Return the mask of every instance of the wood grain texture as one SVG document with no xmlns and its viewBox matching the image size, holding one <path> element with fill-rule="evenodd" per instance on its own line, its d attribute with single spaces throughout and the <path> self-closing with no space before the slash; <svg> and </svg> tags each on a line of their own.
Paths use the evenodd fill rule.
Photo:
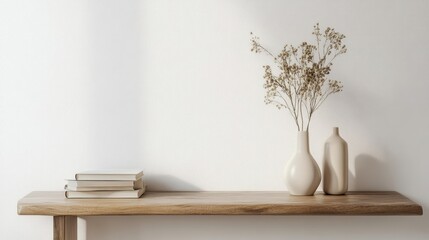
<svg viewBox="0 0 429 240">
<path fill-rule="evenodd" d="M 349 192 L 345 195 L 339 196 L 325 195 L 319 192 L 314 196 L 292 196 L 285 192 L 147 192 L 139 199 L 66 199 L 63 192 L 33 192 L 21 199 L 18 203 L 18 214 L 23 215 L 81 216 L 116 215 L 422 215 L 423 211 L 421 206 L 398 193 L 390 192 Z"/>
<path fill-rule="evenodd" d="M 77 217 L 73 216 L 54 216 L 53 223 L 54 224 L 53 231 L 53 239 L 56 240 L 77 240 Z"/>
</svg>

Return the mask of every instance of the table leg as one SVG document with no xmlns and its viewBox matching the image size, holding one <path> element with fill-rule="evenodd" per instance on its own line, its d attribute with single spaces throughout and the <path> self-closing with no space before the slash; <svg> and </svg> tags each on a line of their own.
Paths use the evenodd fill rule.
<svg viewBox="0 0 429 240">
<path fill-rule="evenodd" d="M 53 239 L 56 240 L 77 240 L 77 217 L 75 216 L 54 216 L 53 223 L 53 235 L 54 235 Z"/>
</svg>

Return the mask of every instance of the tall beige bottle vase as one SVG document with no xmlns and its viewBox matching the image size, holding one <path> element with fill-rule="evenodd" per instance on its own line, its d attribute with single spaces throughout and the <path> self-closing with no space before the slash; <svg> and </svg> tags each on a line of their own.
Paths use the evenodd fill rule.
<svg viewBox="0 0 429 240">
<path fill-rule="evenodd" d="M 284 173 L 285 175 L 285 182 L 289 192 L 292 195 L 304 195 L 309 196 L 313 195 L 319 185 L 321 181 L 321 174 L 320 169 L 310 152 L 309 145 L 309 139 L 307 131 L 299 131 L 297 141 L 297 149 L 295 154 L 286 164 Z"/>
<path fill-rule="evenodd" d="M 348 189 L 348 147 L 347 143 L 344 139 L 340 137 L 338 127 L 333 127 L 333 133 L 327 140 L 324 147 L 323 179 L 323 189 L 326 194 L 337 195 L 341 195 L 346 193 Z"/>
</svg>

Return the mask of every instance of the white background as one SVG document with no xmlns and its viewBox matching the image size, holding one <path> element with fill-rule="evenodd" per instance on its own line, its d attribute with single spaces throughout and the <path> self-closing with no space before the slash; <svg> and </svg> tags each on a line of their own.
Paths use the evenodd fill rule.
<svg viewBox="0 0 429 240">
<path fill-rule="evenodd" d="M 277 53 L 285 42 L 295 44 L 312 40 L 312 26 L 319 21 L 322 27 L 331 26 L 345 34 L 349 52 L 337 59 L 331 77 L 343 81 L 345 91 L 329 98 L 316 114 L 310 132 L 312 153 L 320 165 L 324 140 L 331 134 L 332 126 L 339 126 L 341 135 L 349 142 L 350 174 L 350 190 L 397 190 L 427 208 L 429 202 L 428 113 L 429 1 L 369 1 L 307 1 L 183 0 L 179 1 L 47 0 L 1 0 L 0 8 L 0 239 L 52 239 L 52 218 L 37 216 L 16 216 L 16 201 L 33 190 L 61 190 L 66 178 L 81 170 L 97 168 L 143 168 L 146 174 L 145 178 L 151 190 L 286 190 L 282 178 L 283 167 L 295 148 L 296 129 L 288 113 L 264 104 L 263 73 L 261 65 L 272 63 L 268 57 L 250 52 L 250 32 L 257 34 L 265 46 Z M 90 239 L 371 239 L 429 239 L 429 214 L 421 217 L 364 217 L 240 216 L 178 216 L 88 217 L 80 221 L 80 237 Z"/>
</svg>

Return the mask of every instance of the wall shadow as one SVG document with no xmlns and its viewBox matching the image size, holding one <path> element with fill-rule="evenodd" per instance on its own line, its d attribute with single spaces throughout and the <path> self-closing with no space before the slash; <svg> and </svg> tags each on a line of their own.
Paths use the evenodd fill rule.
<svg viewBox="0 0 429 240">
<path fill-rule="evenodd" d="M 354 190 L 358 190 L 362 191 L 369 190 L 382 190 L 380 191 L 395 190 L 395 180 L 394 175 L 392 167 L 389 163 L 376 158 L 370 155 L 366 154 L 359 154 L 355 159 L 355 175 L 353 176 L 352 183 Z"/>
<path fill-rule="evenodd" d="M 144 180 L 147 185 L 148 189 L 148 191 L 200 191 L 203 190 L 194 185 L 184 181 L 174 176 L 170 175 L 165 175 L 161 174 L 159 175 L 149 174 L 144 176 Z"/>
<path fill-rule="evenodd" d="M 355 181 L 356 183 L 355 176 L 351 170 L 350 172 L 350 167 L 349 165 L 348 176 L 348 191 L 351 191 L 356 190 L 356 186 Z"/>
<path fill-rule="evenodd" d="M 412 235 L 414 239 L 425 239 L 429 231 L 420 217 L 398 217 L 394 218 L 386 216 L 373 217 L 355 216 L 351 217 L 343 216 L 109 216 L 105 217 L 88 217 L 88 240 L 103 239 L 107 240 L 122 239 L 186 239 L 190 240 L 205 239 L 209 240 L 222 239 L 246 240 L 253 239 L 330 239 L 343 239 L 345 235 L 353 239 L 365 238 L 372 239 L 400 239 Z M 311 232 L 306 226 L 311 226 Z"/>
</svg>

